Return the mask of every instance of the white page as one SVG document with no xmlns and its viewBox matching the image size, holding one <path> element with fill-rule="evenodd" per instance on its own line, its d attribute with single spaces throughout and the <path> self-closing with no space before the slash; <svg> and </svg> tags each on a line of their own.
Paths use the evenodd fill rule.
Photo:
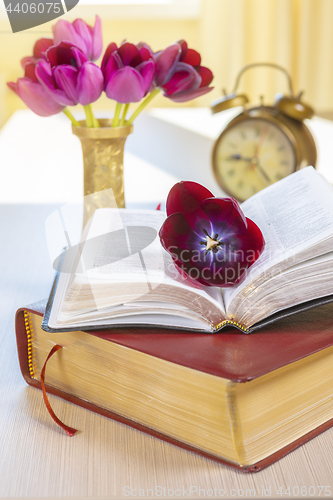
<svg viewBox="0 0 333 500">
<path fill-rule="evenodd" d="M 75 272 L 75 282 L 83 284 L 89 283 L 94 299 L 96 311 L 101 311 L 105 308 L 103 292 L 101 293 L 101 284 L 130 282 L 134 285 L 133 292 L 127 299 L 121 298 L 119 304 L 139 299 L 161 284 L 170 284 L 203 297 L 219 308 L 223 307 L 219 289 L 211 287 L 205 287 L 201 289 L 194 288 L 186 284 L 174 265 L 170 256 L 162 247 L 158 236 L 158 232 L 165 218 L 165 213 L 159 211 L 108 209 L 100 209 L 95 212 L 90 228 L 83 246 L 79 272 Z M 122 230 L 127 226 L 145 226 L 154 228 L 156 232 L 153 241 L 145 247 L 145 242 L 135 242 L 135 246 L 139 246 L 142 251 L 133 253 L 128 240 L 128 256 L 111 263 L 108 262 L 108 252 L 113 250 L 114 239 L 112 235 L 116 231 Z M 62 303 L 71 281 L 71 274 L 60 274 L 59 282 L 50 316 L 49 325 L 54 327 L 61 310 Z M 86 245 L 96 237 L 98 242 L 87 250 Z M 136 297 L 135 286 L 136 282 L 141 284 L 140 290 Z M 98 239 L 100 235 L 107 235 L 111 237 Z M 142 282 L 146 285 L 146 290 L 142 289 Z"/>
<path fill-rule="evenodd" d="M 101 246 L 94 258 L 94 263 L 99 266 L 88 270 L 84 274 L 88 279 L 93 291 L 94 285 L 98 285 L 104 282 L 147 282 L 147 292 L 155 288 L 162 283 L 190 290 L 206 298 L 223 309 L 220 291 L 214 287 L 194 288 L 187 284 L 174 266 L 171 256 L 163 249 L 159 239 L 158 232 L 164 221 L 166 216 L 165 212 L 159 211 L 119 209 L 100 209 L 95 212 L 93 222 L 87 236 L 87 240 L 106 233 L 110 233 L 110 241 L 106 240 L 102 241 Z M 108 252 L 108 246 L 113 245 L 112 233 L 128 226 L 144 226 L 153 228 L 157 232 L 155 239 L 146 247 L 144 241 L 136 241 L 136 246 L 143 249 L 138 253 L 133 250 L 128 241 L 128 248 L 129 256 L 110 264 L 106 263 L 105 257 Z"/>
<path fill-rule="evenodd" d="M 264 236 L 266 245 L 263 253 L 256 263 L 251 266 L 245 279 L 238 286 L 224 290 L 224 299 L 227 308 L 236 295 L 255 278 L 276 264 L 293 257 L 303 250 L 333 235 L 333 189 L 327 181 L 311 167 L 307 167 L 270 186 L 255 195 L 242 204 L 242 209 L 247 217 L 253 220 L 260 228 Z"/>
</svg>

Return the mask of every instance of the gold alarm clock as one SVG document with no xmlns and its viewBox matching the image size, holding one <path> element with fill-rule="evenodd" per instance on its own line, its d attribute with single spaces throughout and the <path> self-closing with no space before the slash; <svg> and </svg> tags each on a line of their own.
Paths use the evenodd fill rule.
<svg viewBox="0 0 333 500">
<path fill-rule="evenodd" d="M 287 71 L 282 67 L 272 63 L 255 63 L 244 67 L 238 75 L 233 92 L 213 102 L 211 106 L 213 114 L 238 106 L 243 106 L 243 111 L 230 121 L 218 138 L 214 146 L 212 161 L 214 174 L 219 185 L 226 193 L 239 201 L 243 201 L 267 186 L 308 165 L 315 166 L 317 156 L 315 142 L 309 130 L 303 122 L 307 118 L 311 118 L 314 113 L 313 109 L 301 100 L 302 92 L 295 96 L 293 92 L 291 79 Z M 261 105 L 247 108 L 248 99 L 246 95 L 236 93 L 241 76 L 246 70 L 259 66 L 269 66 L 283 71 L 287 77 L 290 91 L 290 95 L 277 94 L 274 104 L 269 106 L 264 105 L 261 97 Z"/>
</svg>

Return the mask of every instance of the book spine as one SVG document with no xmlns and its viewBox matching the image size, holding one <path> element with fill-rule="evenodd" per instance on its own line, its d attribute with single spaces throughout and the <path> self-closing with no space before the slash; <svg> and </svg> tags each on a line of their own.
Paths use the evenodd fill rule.
<svg viewBox="0 0 333 500">
<path fill-rule="evenodd" d="M 36 368 L 35 353 L 35 349 L 33 345 L 34 343 L 34 334 L 32 326 L 31 317 L 31 313 L 24 311 L 24 322 L 27 339 L 27 347 L 28 363 L 29 373 L 31 378 L 35 378 Z"/>
<path fill-rule="evenodd" d="M 238 329 L 244 333 L 248 334 L 252 331 L 248 328 L 235 321 L 231 320 L 225 320 L 223 321 L 214 327 L 213 332 L 215 333 L 220 330 L 227 326 L 232 326 Z"/>
</svg>

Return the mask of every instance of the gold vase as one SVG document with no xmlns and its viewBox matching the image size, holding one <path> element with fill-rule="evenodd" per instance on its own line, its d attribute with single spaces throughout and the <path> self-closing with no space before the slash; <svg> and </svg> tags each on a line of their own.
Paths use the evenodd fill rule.
<svg viewBox="0 0 333 500">
<path fill-rule="evenodd" d="M 87 128 L 84 121 L 80 122 L 80 127 L 72 126 L 72 132 L 80 139 L 83 153 L 84 181 L 84 224 L 90 219 L 97 208 L 110 207 L 115 206 L 115 201 L 118 208 L 125 208 L 123 166 L 123 158 L 125 142 L 128 136 L 133 130 L 133 126 L 111 127 L 112 120 L 108 119 L 100 119 L 100 128 Z"/>
</svg>

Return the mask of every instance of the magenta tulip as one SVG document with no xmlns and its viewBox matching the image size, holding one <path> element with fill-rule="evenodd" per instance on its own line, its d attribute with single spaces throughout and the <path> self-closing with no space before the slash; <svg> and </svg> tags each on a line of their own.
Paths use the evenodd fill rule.
<svg viewBox="0 0 333 500">
<path fill-rule="evenodd" d="M 31 62 L 27 62 L 25 65 L 25 75 L 23 78 L 19 78 L 16 83 L 12 82 L 7 83 L 8 87 L 18 95 L 29 108 L 39 116 L 50 116 L 58 113 L 64 109 L 64 106 L 60 104 L 55 100 L 51 98 L 49 94 L 39 82 L 35 73 L 35 63 Z"/>
<path fill-rule="evenodd" d="M 47 61 L 41 59 L 36 66 L 36 75 L 39 81 L 50 96 L 63 106 L 72 106 L 79 103 L 85 106 L 97 100 L 101 95 L 103 88 L 103 75 L 101 69 L 88 60 L 87 56 L 78 48 L 65 42 L 61 43 L 48 49 L 46 53 L 47 57 Z"/>
<path fill-rule="evenodd" d="M 137 45 L 125 42 L 118 48 L 115 43 L 111 43 L 107 48 L 103 58 L 101 67 L 104 75 L 104 90 L 109 98 L 121 103 L 139 102 L 151 89 L 153 82 L 155 71 L 155 65 L 152 50 L 146 45 L 141 43 Z"/>
<path fill-rule="evenodd" d="M 76 19 L 72 24 L 65 20 L 60 20 L 53 26 L 54 44 L 58 45 L 62 42 L 66 42 L 77 47 L 88 57 L 90 61 L 96 61 L 101 55 L 103 46 L 102 37 L 102 31 L 101 20 L 99 16 L 96 16 L 95 24 L 94 27 L 88 26 L 86 22 L 81 19 Z"/>
<path fill-rule="evenodd" d="M 214 87 L 208 87 L 213 79 L 213 74 L 209 69 L 201 65 L 201 55 L 196 51 L 187 47 L 187 43 L 183 40 L 178 42 L 155 54 L 156 71 L 155 82 L 156 86 L 161 88 L 164 93 L 164 96 L 175 102 L 185 102 L 205 94 L 211 91 Z"/>
<path fill-rule="evenodd" d="M 161 228 L 159 234 L 162 245 L 171 255 L 178 270 L 195 282 L 208 286 L 229 287 L 239 282 L 248 268 L 260 257 L 265 245 L 263 236 L 258 226 L 251 220 L 245 217 L 236 201 L 231 198 L 215 198 L 209 190 L 195 182 L 179 182 L 171 190 L 168 196 L 166 207 L 168 216 Z"/>
</svg>

